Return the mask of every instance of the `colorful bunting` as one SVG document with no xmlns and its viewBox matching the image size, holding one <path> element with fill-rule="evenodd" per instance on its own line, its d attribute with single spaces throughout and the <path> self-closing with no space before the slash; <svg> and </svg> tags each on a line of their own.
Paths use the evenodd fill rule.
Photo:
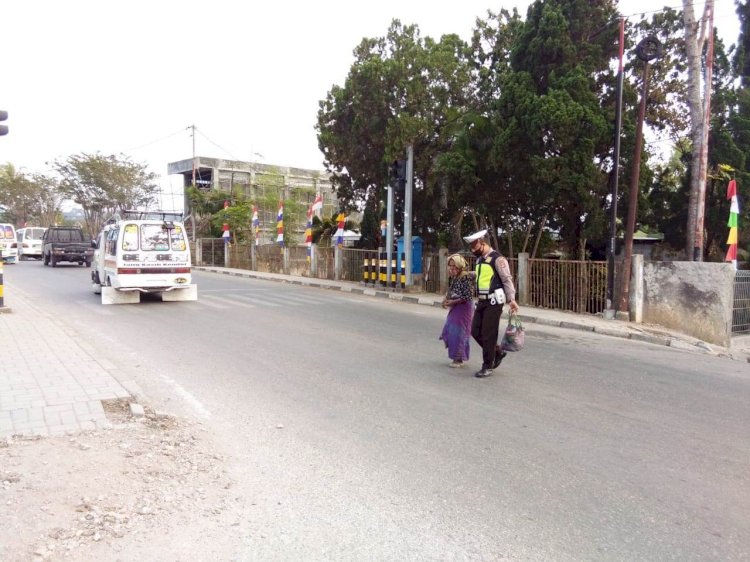
<svg viewBox="0 0 750 562">
<path fill-rule="evenodd" d="M 337 230 L 335 234 L 336 238 L 336 245 L 339 247 L 343 247 L 343 241 L 345 221 L 345 217 L 344 213 L 339 213 L 337 217 Z"/>
<path fill-rule="evenodd" d="M 312 236 L 312 227 L 313 207 L 311 206 L 307 212 L 307 223 L 305 233 L 305 242 L 307 246 L 307 261 L 310 262 L 311 258 Z"/>
<path fill-rule="evenodd" d="M 277 242 L 283 249 L 284 245 L 284 235 L 283 214 L 284 208 L 283 201 L 280 201 L 279 206 L 277 217 Z"/>
<path fill-rule="evenodd" d="M 312 205 L 312 211 L 314 212 L 321 211 L 323 207 L 323 201 L 322 197 L 320 193 L 319 192 L 316 196 Z"/>
<path fill-rule="evenodd" d="M 229 243 L 231 237 L 229 224 L 225 222 L 223 224 L 223 232 L 222 236 L 224 240 L 225 243 Z M 225 211 L 230 206 L 228 200 L 224 200 L 224 207 Z M 226 217 L 226 212 L 225 214 L 225 219 Z"/>
<path fill-rule="evenodd" d="M 736 190 L 736 181 L 733 179 L 729 181 L 727 192 L 727 199 L 731 200 L 729 219 L 727 225 L 730 229 L 727 241 L 728 250 L 724 261 L 732 262 L 736 270 L 737 267 L 737 255 L 738 233 L 738 227 L 739 207 Z"/>
<path fill-rule="evenodd" d="M 253 205 L 252 208 L 253 212 L 252 217 L 252 229 L 255 236 L 255 245 L 258 246 L 259 244 L 259 223 L 258 210 L 257 206 Z"/>
</svg>

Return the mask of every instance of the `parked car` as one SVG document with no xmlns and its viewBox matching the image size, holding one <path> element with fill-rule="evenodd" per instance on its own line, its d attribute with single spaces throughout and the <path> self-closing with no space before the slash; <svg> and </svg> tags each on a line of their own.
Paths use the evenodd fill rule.
<svg viewBox="0 0 750 562">
<path fill-rule="evenodd" d="M 44 264 L 54 267 L 61 261 L 76 262 L 80 265 L 86 264 L 90 268 L 93 256 L 92 242 L 86 238 L 81 227 L 59 226 L 48 227 L 44 233 L 42 241 L 42 256 Z"/>
<path fill-rule="evenodd" d="M 38 227 L 26 227 L 17 229 L 16 233 L 18 256 L 19 260 L 23 260 L 29 258 L 41 259 L 42 255 L 42 240 L 46 228 Z"/>
<path fill-rule="evenodd" d="M 0 223 L 0 258 L 5 263 L 16 263 L 18 254 L 17 247 L 16 233 L 12 224 L 6 223 Z"/>
</svg>

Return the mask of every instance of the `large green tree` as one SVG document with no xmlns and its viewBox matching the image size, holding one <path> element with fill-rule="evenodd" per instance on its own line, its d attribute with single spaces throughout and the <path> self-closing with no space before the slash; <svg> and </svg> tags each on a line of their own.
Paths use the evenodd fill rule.
<svg viewBox="0 0 750 562">
<path fill-rule="evenodd" d="M 154 202 L 158 187 L 155 174 L 148 171 L 144 164 L 137 163 L 124 156 L 80 153 L 54 162 L 52 166 L 59 178 L 59 189 L 62 194 L 82 207 L 86 226 L 90 236 L 95 237 L 106 220 L 115 213 L 127 209 L 148 209 Z"/>
<path fill-rule="evenodd" d="M 452 138 L 457 120 L 466 107 L 471 77 L 468 46 L 455 35 L 446 35 L 439 41 L 421 37 L 417 26 L 404 26 L 395 20 L 384 38 L 364 39 L 354 51 L 355 61 L 343 86 L 334 86 L 320 105 L 317 127 L 319 143 L 339 201 L 345 210 L 365 206 L 376 209 L 385 198 L 389 165 L 394 160 L 403 158 L 408 145 L 413 145 L 415 154 L 413 203 L 415 231 L 426 234 L 438 224 L 443 210 L 439 193 L 444 185 L 436 171 L 435 160 Z M 402 216 L 403 193 L 396 192 L 396 217 Z"/>
<path fill-rule="evenodd" d="M 435 178 L 440 187 L 439 200 L 444 210 L 440 227 L 442 242 L 453 248 L 462 247 L 461 235 L 467 230 L 488 226 L 494 237 L 498 224 L 507 224 L 509 218 L 516 216 L 517 205 L 508 203 L 516 198 L 506 193 L 507 197 L 499 196 L 497 191 L 509 184 L 500 184 L 500 177 L 491 160 L 493 140 L 503 132 L 491 115 L 491 102 L 500 96 L 501 86 L 510 71 L 511 48 L 522 24 L 518 11 L 502 10 L 498 13 L 488 12 L 486 19 L 478 19 L 471 40 L 470 62 L 472 69 L 466 105 L 450 126 L 450 140 L 437 157 Z M 462 225 L 469 218 L 468 228 Z"/>
<path fill-rule="evenodd" d="M 0 207 L 4 221 L 13 223 L 19 227 L 30 225 L 36 225 L 45 227 L 55 223 L 58 219 L 62 197 L 57 184 L 53 179 L 43 175 L 20 172 L 12 164 L 8 163 L 0 167 Z"/>
<path fill-rule="evenodd" d="M 524 208 L 537 207 L 538 211 L 549 215 L 551 226 L 559 231 L 569 252 L 582 253 L 587 239 L 600 233 L 605 225 L 604 202 L 608 192 L 605 162 L 612 145 L 610 110 L 604 105 L 602 93 L 615 83 L 609 64 L 616 55 L 616 13 L 612 1 L 557 0 L 550 2 L 537 1 L 529 7 L 526 20 L 512 48 L 511 69 L 504 84 L 493 117 L 498 123 L 499 134 L 494 141 L 493 163 L 502 178 L 496 191 L 497 206 L 518 203 Z"/>
</svg>

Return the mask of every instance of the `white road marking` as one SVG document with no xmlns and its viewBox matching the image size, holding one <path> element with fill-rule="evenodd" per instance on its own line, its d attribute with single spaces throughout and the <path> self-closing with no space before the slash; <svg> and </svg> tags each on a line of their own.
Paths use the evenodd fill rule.
<svg viewBox="0 0 750 562">
<path fill-rule="evenodd" d="M 254 304 L 243 302 L 239 300 L 231 298 L 216 295 L 212 295 L 206 298 L 213 300 L 221 302 L 226 304 L 230 306 L 239 306 L 247 308 L 255 308 Z"/>
<path fill-rule="evenodd" d="M 209 419 L 212 415 L 211 413 L 196 397 L 186 390 L 179 384 L 171 378 L 165 375 L 160 375 L 161 379 L 174 388 L 178 395 L 182 397 L 198 414 L 200 416 L 205 419 Z"/>
</svg>

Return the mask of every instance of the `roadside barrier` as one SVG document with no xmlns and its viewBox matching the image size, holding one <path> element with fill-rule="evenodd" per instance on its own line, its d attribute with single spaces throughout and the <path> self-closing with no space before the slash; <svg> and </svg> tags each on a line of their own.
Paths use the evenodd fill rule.
<svg viewBox="0 0 750 562">
<path fill-rule="evenodd" d="M 387 252 L 377 254 L 378 257 L 365 258 L 363 261 L 363 270 L 362 279 L 365 284 L 394 287 L 404 287 L 406 282 L 405 269 L 405 253 L 401 254 L 400 265 L 395 254 L 391 258 L 391 277 L 390 282 L 387 282 L 387 263 L 388 265 Z"/>
<path fill-rule="evenodd" d="M 1 257 L 0 260 L 0 308 L 4 308 L 4 295 L 3 274 L 3 261 Z"/>
</svg>

